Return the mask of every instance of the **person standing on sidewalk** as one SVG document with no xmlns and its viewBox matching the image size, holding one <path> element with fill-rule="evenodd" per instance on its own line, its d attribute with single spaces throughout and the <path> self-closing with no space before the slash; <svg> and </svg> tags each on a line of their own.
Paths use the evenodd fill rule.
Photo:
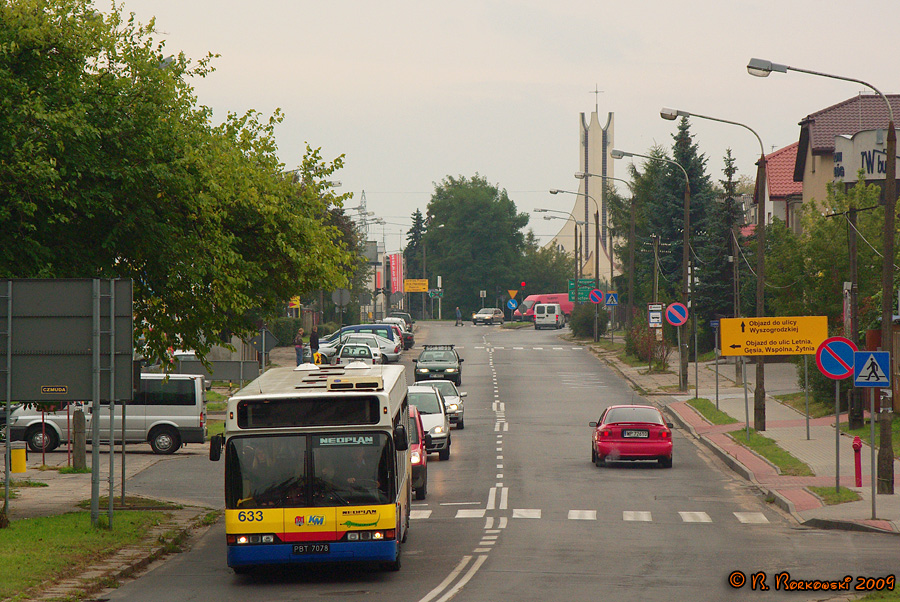
<svg viewBox="0 0 900 602">
<path fill-rule="evenodd" d="M 296 365 L 299 366 L 303 361 L 303 347 L 304 343 L 303 339 L 304 333 L 304 329 L 300 327 L 297 333 L 294 338 L 293 343 L 295 348 L 296 358 Z"/>
<path fill-rule="evenodd" d="M 315 359 L 319 349 L 319 339 L 317 327 L 315 324 L 312 328 L 308 343 L 311 352 L 312 362 L 317 363 Z"/>
<path fill-rule="evenodd" d="M 462 323 L 462 317 L 461 312 L 458 306 L 457 306 L 455 310 L 456 316 L 456 326 L 460 326 Z"/>
</svg>

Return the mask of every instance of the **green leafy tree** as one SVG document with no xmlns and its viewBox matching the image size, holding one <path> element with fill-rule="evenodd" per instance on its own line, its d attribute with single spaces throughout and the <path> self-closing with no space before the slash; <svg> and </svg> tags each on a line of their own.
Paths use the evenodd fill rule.
<svg viewBox="0 0 900 602">
<path fill-rule="evenodd" d="M 149 357 L 161 359 L 170 345 L 194 348 L 203 357 L 222 330 L 247 335 L 255 329 L 254 318 L 280 315 L 289 297 L 344 283 L 351 256 L 325 215 L 345 198 L 332 191 L 328 178 L 343 166 L 343 158 L 325 162 L 316 149 L 307 148 L 296 183 L 287 178 L 277 156 L 273 130 L 281 120 L 280 112 L 265 120 L 254 112 L 229 116 L 218 126 L 211 125 L 209 108 L 198 106 L 189 79 L 209 75 L 211 54 L 194 64 L 182 55 L 168 57 L 152 22 L 143 26 L 114 6 L 108 15 L 100 15 L 89 0 L 13 0 L 0 5 L 0 193 L 0 275 L 6 277 L 84 278 L 131 278 L 134 284 L 135 340 Z"/>
<path fill-rule="evenodd" d="M 523 292 L 525 296 L 531 294 L 563 292 L 567 291 L 568 280 L 574 272 L 574 258 L 554 246 L 541 248 L 534 234 L 530 229 L 525 236 L 524 255 L 518 285 L 523 281 L 527 283 Z M 520 303 L 524 297 L 517 295 L 517 299 Z"/>
<path fill-rule="evenodd" d="M 518 213 L 515 205 L 506 192 L 491 184 L 484 177 L 477 175 L 470 178 L 449 176 L 436 186 L 427 210 L 427 228 L 423 238 L 427 248 L 427 271 L 432 285 L 436 284 L 435 276 L 442 275 L 444 292 L 444 305 L 451 307 L 459 306 L 466 316 L 475 308 L 480 306 L 478 290 L 488 290 L 489 303 L 502 302 L 506 289 L 518 287 L 525 247 L 525 239 L 522 229 L 528 224 L 528 215 Z"/>
</svg>

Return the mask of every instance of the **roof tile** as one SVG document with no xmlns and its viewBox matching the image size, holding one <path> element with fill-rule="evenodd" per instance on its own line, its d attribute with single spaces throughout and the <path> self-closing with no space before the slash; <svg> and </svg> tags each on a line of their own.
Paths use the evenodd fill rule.
<svg viewBox="0 0 900 602">
<path fill-rule="evenodd" d="M 766 156 L 767 163 L 766 172 L 769 194 L 770 198 L 783 198 L 793 194 L 802 194 L 803 187 L 802 182 L 797 182 L 793 180 L 799 142 L 793 143 Z"/>
<path fill-rule="evenodd" d="M 889 114 L 886 104 L 880 96 L 872 94 L 868 95 L 861 94 L 811 114 L 800 123 L 801 126 L 808 124 L 810 129 L 812 151 L 816 154 L 834 152 L 834 138 L 838 135 L 852 135 L 860 131 L 881 128 L 887 129 Z M 891 105 L 900 107 L 900 95 L 886 95 Z"/>
</svg>

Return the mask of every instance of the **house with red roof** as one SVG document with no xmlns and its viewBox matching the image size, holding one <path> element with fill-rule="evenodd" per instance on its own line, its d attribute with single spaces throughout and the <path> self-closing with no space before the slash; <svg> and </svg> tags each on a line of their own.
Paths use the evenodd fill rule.
<svg viewBox="0 0 900 602">
<path fill-rule="evenodd" d="M 773 217 L 781 219 L 796 233 L 800 232 L 800 217 L 798 209 L 803 200 L 804 183 L 795 181 L 794 176 L 797 160 L 799 141 L 766 156 L 767 164 L 767 189 L 768 201 L 766 207 L 772 213 L 767 216 L 766 223 L 770 222 Z"/>
<path fill-rule="evenodd" d="M 840 136 L 852 137 L 861 132 L 872 130 L 874 140 L 879 141 L 882 147 L 874 149 L 874 154 L 883 154 L 887 136 L 874 134 L 878 129 L 886 130 L 889 122 L 888 108 L 883 98 L 873 94 L 860 94 L 849 99 L 811 114 L 800 122 L 801 129 L 793 177 L 794 182 L 802 183 L 802 203 L 825 200 L 827 193 L 827 184 L 835 180 L 835 139 Z M 886 95 L 892 107 L 900 107 L 900 94 Z M 884 175 L 879 181 L 877 169 L 869 183 L 883 183 Z"/>
</svg>

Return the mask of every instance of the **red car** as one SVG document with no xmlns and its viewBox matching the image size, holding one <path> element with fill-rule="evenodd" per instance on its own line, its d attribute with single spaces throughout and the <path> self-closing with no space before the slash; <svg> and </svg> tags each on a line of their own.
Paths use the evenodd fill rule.
<svg viewBox="0 0 900 602">
<path fill-rule="evenodd" d="M 409 419 L 410 423 L 409 434 L 409 439 L 412 469 L 412 486 L 417 500 L 424 500 L 427 494 L 427 455 L 425 438 L 431 436 L 426 434 L 418 410 L 415 406 L 409 405 Z"/>
<path fill-rule="evenodd" d="M 607 461 L 634 460 L 657 460 L 662 467 L 671 468 L 673 459 L 672 423 L 667 423 L 659 409 L 652 406 L 634 405 L 615 405 L 607 408 L 598 422 L 589 422 L 590 426 L 595 427 L 592 436 L 592 461 L 599 467 L 605 466 Z"/>
</svg>

